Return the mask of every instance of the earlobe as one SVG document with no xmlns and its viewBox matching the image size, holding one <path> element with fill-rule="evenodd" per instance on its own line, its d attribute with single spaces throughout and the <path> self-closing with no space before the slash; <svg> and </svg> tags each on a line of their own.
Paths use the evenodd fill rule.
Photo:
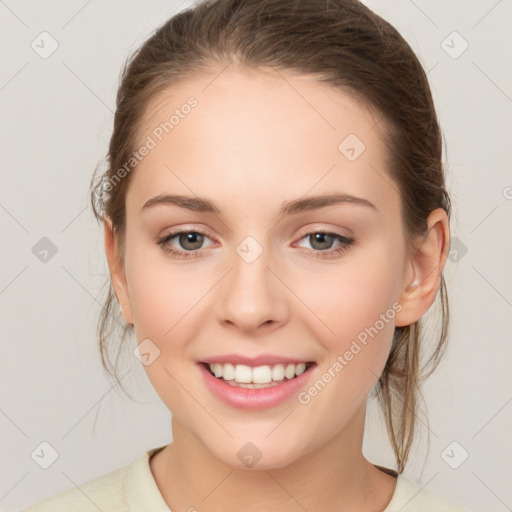
<svg viewBox="0 0 512 512">
<path fill-rule="evenodd" d="M 111 279 L 111 283 L 122 315 L 125 321 L 130 324 L 133 324 L 132 314 L 131 310 L 126 277 L 124 266 L 114 234 L 111 221 L 108 217 L 105 217 L 104 224 L 104 242 L 106 255 Z"/>
<path fill-rule="evenodd" d="M 428 310 L 434 301 L 440 286 L 442 274 L 448 253 L 449 235 L 449 221 L 445 209 L 438 208 L 429 214 L 427 233 L 419 239 L 411 253 L 403 289 L 399 299 L 402 309 L 396 316 L 396 327 L 412 324 L 421 318 Z"/>
</svg>

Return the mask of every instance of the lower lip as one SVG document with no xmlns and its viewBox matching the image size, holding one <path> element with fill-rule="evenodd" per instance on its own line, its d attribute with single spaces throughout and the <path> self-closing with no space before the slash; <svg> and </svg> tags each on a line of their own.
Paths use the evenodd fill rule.
<svg viewBox="0 0 512 512">
<path fill-rule="evenodd" d="M 315 364 L 310 367 L 302 374 L 290 380 L 285 380 L 278 384 L 271 387 L 256 389 L 237 387 L 227 384 L 213 376 L 202 363 L 197 363 L 207 386 L 214 395 L 226 404 L 236 408 L 250 410 L 258 410 L 270 408 L 279 405 L 296 394 L 309 378 L 315 365 Z"/>
</svg>

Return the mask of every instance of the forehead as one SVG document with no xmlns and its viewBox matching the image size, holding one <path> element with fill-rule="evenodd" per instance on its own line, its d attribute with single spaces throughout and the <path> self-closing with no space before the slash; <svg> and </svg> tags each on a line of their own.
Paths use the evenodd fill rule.
<svg viewBox="0 0 512 512">
<path fill-rule="evenodd" d="M 365 197 L 375 203 L 398 202 L 397 188 L 386 174 L 387 150 L 381 138 L 381 130 L 386 127 L 379 116 L 346 92 L 316 81 L 313 77 L 272 70 L 254 70 L 229 67 L 198 75 L 165 90 L 148 105 L 138 135 L 139 146 L 151 138 L 154 146 L 137 166 L 126 200 L 140 208 L 145 200 L 162 192 L 204 196 L 215 195 L 220 203 L 239 197 L 241 202 L 264 200 L 267 205 L 275 198 L 276 203 L 310 194 L 340 191 Z"/>
<path fill-rule="evenodd" d="M 192 96 L 197 101 L 199 108 L 194 108 L 194 117 L 206 122 L 214 121 L 219 128 L 233 122 L 239 123 L 243 120 L 245 131 L 239 134 L 243 137 L 251 126 L 261 132 L 261 123 L 266 121 L 268 133 L 273 129 L 269 121 L 285 122 L 287 130 L 291 135 L 296 135 L 293 126 L 300 130 L 307 124 L 311 125 L 311 130 L 318 129 L 335 131 L 349 127 L 361 136 L 381 122 L 378 113 L 347 92 L 321 81 L 313 76 L 294 73 L 290 71 L 265 68 L 253 69 L 232 65 L 202 73 L 198 73 L 163 90 L 152 99 L 145 109 L 138 138 L 149 133 L 161 123 L 167 121 L 172 113 L 181 109 Z M 303 123 L 298 123 L 299 117 L 303 119 Z"/>
</svg>

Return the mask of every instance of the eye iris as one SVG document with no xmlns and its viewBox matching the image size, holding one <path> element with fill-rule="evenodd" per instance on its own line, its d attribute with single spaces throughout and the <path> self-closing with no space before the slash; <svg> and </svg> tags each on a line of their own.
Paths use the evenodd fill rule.
<svg viewBox="0 0 512 512">
<path fill-rule="evenodd" d="M 333 235 L 332 235 L 325 233 L 316 233 L 310 236 L 315 243 L 319 241 L 321 243 L 319 244 L 325 243 L 325 240 L 326 236 L 329 242 L 331 243 L 327 243 L 327 247 L 323 246 L 315 248 L 321 249 L 329 249 L 332 245 L 333 239 L 334 239 Z M 312 245 L 315 249 L 314 243 L 312 241 Z"/>
<path fill-rule="evenodd" d="M 193 232 L 186 232 L 188 233 L 183 233 L 179 235 L 179 241 L 181 246 L 186 249 L 195 250 L 200 248 L 202 244 L 203 240 L 203 236 L 199 233 Z M 186 243 L 192 243 L 193 247 L 187 247 Z"/>
</svg>

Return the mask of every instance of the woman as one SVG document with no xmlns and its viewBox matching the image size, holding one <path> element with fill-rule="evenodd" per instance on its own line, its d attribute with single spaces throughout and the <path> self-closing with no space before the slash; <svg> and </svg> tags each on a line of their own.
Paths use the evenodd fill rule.
<svg viewBox="0 0 512 512">
<path fill-rule="evenodd" d="M 450 199 L 445 188 L 441 135 L 427 78 L 411 48 L 391 25 L 357 1 L 218 0 L 199 4 L 172 17 L 127 62 L 120 85 L 106 172 L 93 180 L 92 203 L 96 218 L 102 222 L 112 286 L 100 322 L 100 343 L 105 368 L 112 371 L 106 352 L 117 317 L 114 313 L 116 301 L 125 324 L 120 342 L 133 332 L 138 346 L 135 352 L 157 393 L 172 413 L 173 443 L 147 451 L 136 462 L 25 510 L 110 510 L 250 510 L 430 511 L 461 511 L 403 476 L 413 438 L 420 381 L 434 369 L 444 350 L 449 312 L 443 273 L 449 246 Z M 396 461 L 396 470 L 372 464 L 362 453 L 366 405 L 372 393 L 380 399 Z M 423 332 L 421 320 L 440 292 L 444 320 L 440 333 Z M 420 362 L 424 339 L 435 349 Z"/>
</svg>

